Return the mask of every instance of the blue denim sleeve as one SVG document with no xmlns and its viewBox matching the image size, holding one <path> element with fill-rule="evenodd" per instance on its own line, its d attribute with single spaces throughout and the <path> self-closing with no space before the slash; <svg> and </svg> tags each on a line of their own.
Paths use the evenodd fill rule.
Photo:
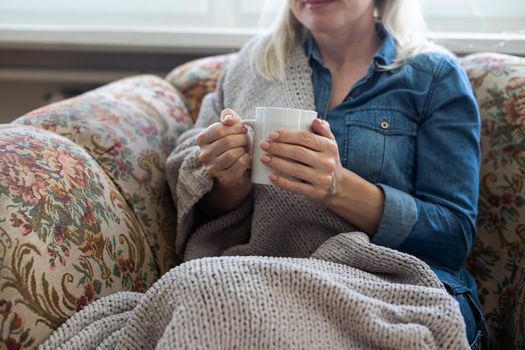
<svg viewBox="0 0 525 350">
<path fill-rule="evenodd" d="M 444 58 L 440 64 L 428 95 L 419 125 L 416 143 L 414 192 L 409 194 L 378 183 L 385 195 L 385 205 L 382 219 L 372 242 L 403 251 L 416 256 L 431 264 L 435 264 L 454 271 L 460 268 L 468 254 L 476 236 L 475 221 L 477 211 L 480 151 L 480 122 L 479 111 L 467 76 L 457 61 L 450 58 Z"/>
</svg>

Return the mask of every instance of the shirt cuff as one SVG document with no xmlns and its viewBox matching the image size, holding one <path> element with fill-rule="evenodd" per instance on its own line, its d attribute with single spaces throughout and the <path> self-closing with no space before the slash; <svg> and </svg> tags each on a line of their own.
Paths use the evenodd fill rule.
<svg viewBox="0 0 525 350">
<path fill-rule="evenodd" d="M 372 243 L 394 249 L 398 248 L 409 236 L 417 220 L 418 212 L 415 199 L 407 193 L 383 184 L 376 184 L 384 191 L 385 199 L 384 212 L 377 231 L 371 240 Z"/>
</svg>

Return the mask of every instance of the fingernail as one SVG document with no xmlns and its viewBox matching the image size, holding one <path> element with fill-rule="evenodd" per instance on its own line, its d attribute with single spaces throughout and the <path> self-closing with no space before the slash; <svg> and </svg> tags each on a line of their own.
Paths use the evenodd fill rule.
<svg viewBox="0 0 525 350">
<path fill-rule="evenodd" d="M 323 125 L 328 129 L 330 129 L 330 125 L 329 124 L 326 120 L 322 120 Z"/>
<path fill-rule="evenodd" d="M 267 134 L 267 138 L 270 140 L 275 140 L 279 137 L 279 133 L 274 131 L 271 132 Z"/>
<path fill-rule="evenodd" d="M 267 155 L 263 155 L 261 158 L 261 161 L 264 163 L 270 163 L 271 159 L 272 158 Z"/>
<path fill-rule="evenodd" d="M 248 131 L 248 129 L 243 125 L 241 128 L 241 133 L 242 133 L 246 134 Z"/>
<path fill-rule="evenodd" d="M 224 121 L 227 121 L 232 119 L 233 117 L 233 115 L 231 114 L 226 114 L 224 117 Z"/>
<path fill-rule="evenodd" d="M 270 148 L 270 143 L 266 141 L 262 141 L 260 144 L 260 147 L 265 150 L 269 148 Z"/>
<path fill-rule="evenodd" d="M 274 182 L 277 181 L 277 176 L 273 174 L 271 174 L 268 176 L 270 180 Z"/>
</svg>

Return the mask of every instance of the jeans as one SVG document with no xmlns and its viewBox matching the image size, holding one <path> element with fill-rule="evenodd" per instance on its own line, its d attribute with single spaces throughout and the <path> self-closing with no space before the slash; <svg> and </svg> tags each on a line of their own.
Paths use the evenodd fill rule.
<svg viewBox="0 0 525 350">
<path fill-rule="evenodd" d="M 476 294 L 476 284 L 469 272 L 465 269 L 457 274 L 453 274 L 442 270 L 433 269 L 449 293 L 458 303 L 465 322 L 467 337 L 470 346 L 472 350 L 483 349 L 488 349 L 490 341 L 487 325 L 485 320 L 480 302 Z"/>
</svg>

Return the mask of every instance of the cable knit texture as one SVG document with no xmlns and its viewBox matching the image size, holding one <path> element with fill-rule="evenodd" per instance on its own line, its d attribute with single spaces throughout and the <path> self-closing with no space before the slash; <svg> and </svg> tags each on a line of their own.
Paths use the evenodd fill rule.
<svg viewBox="0 0 525 350">
<path fill-rule="evenodd" d="M 178 214 L 177 221 L 176 254 L 187 262 L 169 271 L 142 296 L 131 293 L 122 293 L 100 299 L 73 316 L 42 345 L 42 349 L 78 349 L 82 348 L 121 349 L 363 349 L 468 349 L 464 323 L 459 307 L 427 265 L 415 257 L 370 243 L 367 234 L 355 232 L 354 227 L 320 205 L 272 186 L 256 186 L 241 207 L 222 217 L 203 224 L 194 221 L 195 205 L 212 187 L 214 182 L 198 159 L 199 149 L 195 144 L 196 135 L 205 127 L 219 120 L 220 110 L 230 106 L 244 118 L 253 118 L 256 105 L 314 109 L 309 67 L 300 45 L 292 51 L 287 81 L 268 82 L 257 76 L 250 67 L 251 58 L 257 54 L 258 41 L 251 41 L 222 75 L 216 92 L 206 96 L 195 128 L 180 136 L 178 146 L 168 160 L 167 173 Z"/>
</svg>

